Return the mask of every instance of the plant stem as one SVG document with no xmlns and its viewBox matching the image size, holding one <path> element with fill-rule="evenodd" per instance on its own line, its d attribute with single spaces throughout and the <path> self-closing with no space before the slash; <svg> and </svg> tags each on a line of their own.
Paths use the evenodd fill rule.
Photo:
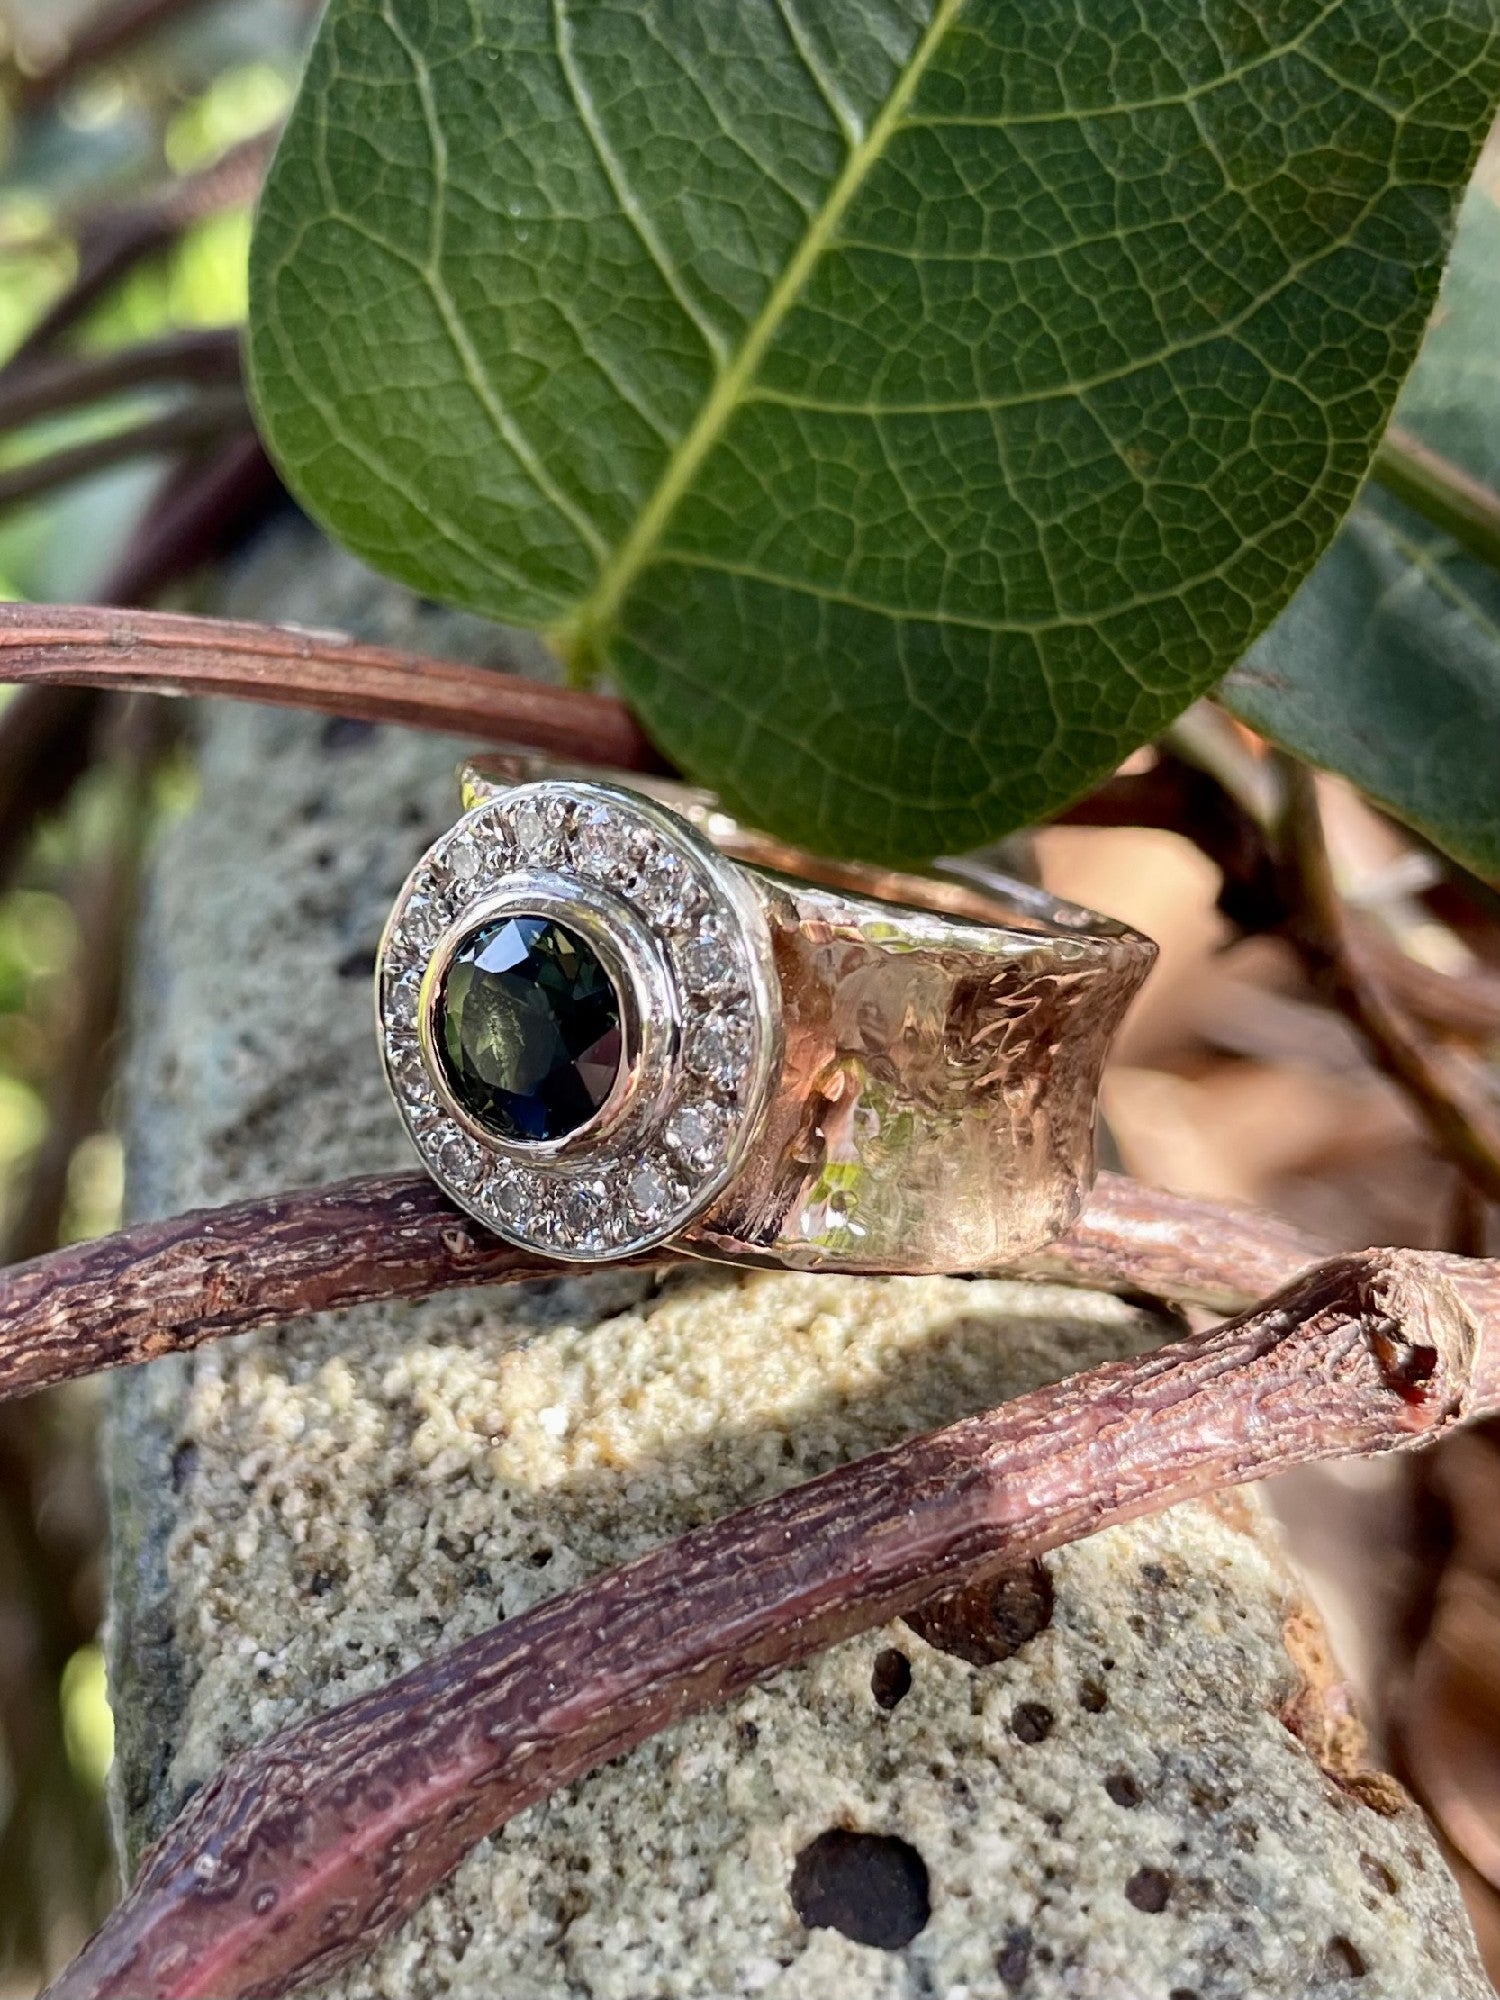
<svg viewBox="0 0 1500 2000">
<path fill-rule="evenodd" d="M 247 433 L 232 438 L 209 455 L 174 468 L 139 520 L 127 546 L 96 592 L 101 603 L 132 606 L 148 604 L 166 585 L 179 580 L 235 546 L 276 506 L 283 489 L 256 435 Z"/>
<path fill-rule="evenodd" d="M 103 352 L 41 359 L 0 371 L 0 432 L 8 432 L 46 417 L 92 405 L 137 388 L 166 384 L 229 385 L 240 378 L 240 335 L 236 328 L 183 331 Z"/>
<path fill-rule="evenodd" d="M 131 460 L 177 453 L 216 440 L 237 429 L 248 429 L 250 418 L 241 389 L 214 389 L 143 421 L 0 471 L 0 511 L 43 496 L 62 486 Z"/>
<path fill-rule="evenodd" d="M 0 372 L 0 383 L 54 347 L 116 283 L 149 257 L 167 248 L 190 227 L 216 213 L 253 201 L 280 130 L 276 128 L 239 143 L 198 173 L 175 180 L 141 201 L 85 218 L 79 226 L 78 270 L 71 285 L 22 340 Z"/>
<path fill-rule="evenodd" d="M 0 712 L 0 887 L 7 885 L 39 821 L 62 804 L 79 777 L 90 767 L 96 752 L 95 722 L 104 697 L 93 689 L 37 685 L 18 689 Z"/>
<path fill-rule="evenodd" d="M 424 1174 L 368 1177 L 141 1224 L 0 1272 L 0 1401 L 105 1369 L 186 1351 L 219 1337 L 337 1307 L 555 1275 L 558 1266 L 507 1246 L 457 1210 Z M 1325 1247 L 1275 1217 L 1140 1186 L 1120 1176 L 1102 1175 L 1084 1216 L 1068 1235 L 1023 1266 L 1024 1274 L 1056 1282 L 1160 1296 L 1217 1310 L 1232 1310 L 1278 1287 L 1324 1254 Z M 659 1254 L 639 1260 L 638 1269 L 677 1261 Z"/>
<path fill-rule="evenodd" d="M 0 604 L 0 680 L 127 688 L 142 691 L 259 700 L 336 715 L 456 733 L 487 742 L 514 744 L 620 770 L 661 771 L 662 761 L 622 703 L 607 696 L 562 689 L 496 670 L 356 644 L 338 634 L 162 613 Z"/>
<path fill-rule="evenodd" d="M 477 1843 L 523 1809 L 686 1716 L 720 1704 L 784 1667 L 918 1606 L 940 1592 L 1165 1506 L 1320 1459 L 1382 1453 L 1438 1438 L 1455 1424 L 1500 1408 L 1500 1267 L 1429 1253 L 1375 1250 L 1322 1263 L 1266 1305 L 1217 1329 L 1055 1384 L 752 1505 L 549 1601 L 366 1695 L 297 1723 L 233 1760 L 198 1794 L 148 1857 L 126 1899 L 50 1991 L 50 2000 L 112 2000 L 112 1996 L 273 1995 L 324 1980 L 386 1938 Z"/>
<path fill-rule="evenodd" d="M 1249 933 L 1281 931 L 1289 921 L 1285 892 L 1265 829 L 1207 772 L 1164 752 L 1150 771 L 1113 778 L 1057 816 L 1060 824 L 1099 827 L 1148 827 L 1172 832 L 1192 842 L 1219 869 L 1223 883 L 1219 908 L 1241 929 Z M 1348 950 L 1361 978 L 1382 988 L 1419 1022 L 1444 1034 L 1482 1043 L 1500 1037 L 1500 976 L 1479 964 L 1456 976 L 1426 965 L 1402 950 L 1379 923 L 1347 907 L 1344 911 Z"/>
<path fill-rule="evenodd" d="M 107 761 L 114 766 L 116 796 L 111 802 L 113 822 L 99 851 L 81 868 L 70 898 L 78 933 L 77 957 L 57 1033 L 48 1092 L 45 1137 L 27 1169 L 24 1195 L 5 1237 L 5 1262 L 14 1263 L 40 1256 L 57 1244 L 66 1205 L 69 1171 L 79 1144 L 98 1128 L 113 1061 L 113 1036 L 117 1025 L 150 813 L 149 784 L 159 736 L 159 704 L 147 698 L 112 697 L 112 709 L 97 724 L 111 740 Z"/>
<path fill-rule="evenodd" d="M 1405 428 L 1393 425 L 1384 435 L 1373 462 L 1372 475 L 1388 492 L 1451 536 L 1474 555 L 1500 569 L 1500 493 L 1426 445 Z"/>
<path fill-rule="evenodd" d="M 60 57 L 44 69 L 21 78 L 17 92 L 19 108 L 32 114 L 46 107 L 84 73 L 203 4 L 203 0 L 114 0 L 75 32 Z"/>
<path fill-rule="evenodd" d="M 1415 1026 L 1376 978 L 1351 938 L 1348 916 L 1337 892 L 1325 842 L 1313 773 L 1292 759 L 1282 759 L 1286 803 L 1281 828 L 1281 881 L 1286 913 L 1283 931 L 1300 955 L 1310 979 L 1359 1032 L 1375 1064 L 1401 1087 L 1440 1150 L 1459 1165 L 1490 1201 L 1500 1201 L 1500 1110 L 1482 1069 L 1458 1051 L 1426 1043 Z"/>
</svg>

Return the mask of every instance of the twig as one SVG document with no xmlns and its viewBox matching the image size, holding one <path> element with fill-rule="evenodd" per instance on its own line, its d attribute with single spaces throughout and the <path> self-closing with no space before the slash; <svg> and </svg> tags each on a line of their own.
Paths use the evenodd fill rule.
<svg viewBox="0 0 1500 2000">
<path fill-rule="evenodd" d="M 1151 1187 L 1120 1174 L 1100 1173 L 1081 1218 L 1065 1235 L 1018 1267 L 1018 1275 L 1129 1295 L 1144 1295 L 1178 1305 L 1225 1313 L 1244 1311 L 1332 1254 L 1331 1247 L 1277 1215 L 1243 1204 L 1206 1200 Z"/>
<path fill-rule="evenodd" d="M 368 1695 L 293 1725 L 232 1761 L 193 1801 L 148 1857 L 126 1899 L 50 1992 L 50 2000 L 281 1994 L 327 1977 L 386 1938 L 477 1843 L 521 1810 L 658 1732 L 833 1644 L 913 1609 L 939 1591 L 1173 1503 L 1318 1459 L 1381 1453 L 1428 1441 L 1500 1404 L 1500 1265 L 1470 1265 L 1437 1252 L 1371 1251 L 1322 1264 L 1269 1304 L 1212 1332 L 1094 1370 L 840 1469 L 712 1524 L 512 1620 Z"/>
<path fill-rule="evenodd" d="M 1219 868 L 1222 879 L 1219 907 L 1240 929 L 1253 933 L 1276 928 L 1282 913 L 1279 885 L 1262 826 L 1212 774 L 1163 752 L 1149 771 L 1115 777 L 1059 814 L 1059 823 L 1100 827 L 1136 826 L 1170 831 L 1192 842 Z"/>
<path fill-rule="evenodd" d="M 211 1339 L 318 1311 L 379 1299 L 414 1299 L 442 1290 L 555 1276 L 559 1267 L 509 1247 L 456 1210 L 424 1175 L 368 1178 L 235 1204 L 141 1225 L 0 1271 L 0 1401 L 91 1372 L 191 1349 Z"/>
<path fill-rule="evenodd" d="M 116 712 L 101 719 L 104 732 L 112 739 L 118 793 L 104 849 L 83 866 L 71 899 L 79 938 L 69 1004 L 59 1029 L 49 1085 L 45 1136 L 27 1168 L 25 1196 L 5 1238 L 5 1263 L 16 1263 L 41 1255 L 56 1245 L 65 1207 L 70 1166 L 81 1142 L 97 1129 L 113 1062 L 112 1040 L 117 1023 L 149 814 L 149 779 L 156 752 L 158 704 L 144 698 L 113 698 Z"/>
<path fill-rule="evenodd" d="M 280 131 L 278 127 L 239 143 L 205 169 L 172 182 L 141 201 L 88 218 L 79 229 L 78 266 L 73 282 L 14 350 L 0 377 L 1 382 L 55 346 L 111 287 L 149 257 L 167 248 L 190 227 L 214 214 L 250 202 L 256 194 Z"/>
<path fill-rule="evenodd" d="M 95 1800 L 68 1760 L 58 1684 L 68 1658 L 96 1631 L 97 1617 L 88 1578 L 87 1538 L 58 1532 L 58 1510 L 47 1497 L 58 1490 L 60 1440 L 55 1411 L 0 1411 L 0 1562 L 4 1567 L 10 1643 L 0 1651 L 0 1740 L 7 1762 L 7 1810 L 0 1828 L 0 1951 L 42 1976 L 53 1955 L 47 1935 L 60 1893 L 71 1892 L 86 1911 L 97 1907 L 97 1886 L 108 1861 L 106 1833 Z"/>
<path fill-rule="evenodd" d="M 224 385 L 240 380 L 240 335 L 236 328 L 184 331 L 95 354 L 68 355 L 41 359 L 0 371 L 0 431 L 11 431 L 46 417 L 92 405 L 139 388 L 167 384 Z"/>
<path fill-rule="evenodd" d="M 1418 1022 L 1443 1034 L 1485 1044 L 1500 1038 L 1500 975 L 1485 965 L 1476 963 L 1461 973 L 1449 973 L 1424 963 L 1399 947 L 1380 926 L 1356 909 L 1346 909 L 1347 940 L 1353 963 L 1364 977 L 1384 987 L 1394 1002 Z"/>
<path fill-rule="evenodd" d="M 44 69 L 23 78 L 17 94 L 20 108 L 32 114 L 49 104 L 85 72 L 169 24 L 173 19 L 201 5 L 203 0 L 116 0 L 76 33 L 60 57 Z"/>
<path fill-rule="evenodd" d="M 123 553 L 96 593 L 99 603 L 118 606 L 147 605 L 165 586 L 183 578 L 235 546 L 275 507 L 284 490 L 257 437 L 249 433 L 232 439 L 204 459 L 175 467 L 137 524 Z"/>
<path fill-rule="evenodd" d="M 1266 833 L 1255 816 L 1234 800 L 1212 774 L 1163 752 L 1151 770 L 1113 778 L 1059 814 L 1057 823 L 1105 828 L 1143 827 L 1172 832 L 1192 842 L 1220 871 L 1223 883 L 1218 906 L 1239 929 L 1251 934 L 1283 931 L 1288 915 L 1284 887 Z M 1345 911 L 1345 924 L 1351 959 L 1363 978 L 1375 981 L 1419 1021 L 1443 1034 L 1484 1041 L 1500 1036 L 1500 978 L 1482 966 L 1457 976 L 1424 964 L 1400 948 L 1379 925 L 1357 910 Z"/>
<path fill-rule="evenodd" d="M 397 723 L 549 751 L 587 763 L 640 771 L 662 770 L 661 760 L 623 704 L 605 695 L 553 687 L 499 671 L 353 643 L 340 634 L 156 613 L 131 613 L 83 607 L 0 605 L 0 681 L 43 682 L 255 700 L 379 722 Z"/>
<path fill-rule="evenodd" d="M 1372 467 L 1372 477 L 1397 498 L 1421 514 L 1486 563 L 1500 569 L 1500 494 L 1430 447 L 1402 426 L 1391 426 L 1380 443 Z"/>
<path fill-rule="evenodd" d="M 1401 1087 L 1441 1151 L 1460 1165 L 1489 1200 L 1500 1200 L 1500 1107 L 1489 1097 L 1483 1075 L 1454 1050 L 1428 1045 L 1377 980 L 1351 940 L 1347 915 L 1335 885 L 1324 838 L 1314 778 L 1306 768 L 1288 759 L 1284 768 L 1285 799 L 1281 880 L 1286 912 L 1284 932 L 1297 949 L 1310 977 L 1359 1032 L 1375 1064 Z"/>
<path fill-rule="evenodd" d="M 142 1224 L 0 1272 L 0 1401 L 101 1370 L 189 1350 L 213 1339 L 331 1308 L 556 1275 L 559 1266 L 508 1247 L 459 1212 L 424 1174 L 409 1174 L 357 1179 Z M 1271 1215 L 1177 1196 L 1104 1174 L 1083 1218 L 1067 1236 L 1025 1267 L 1027 1275 L 1102 1289 L 1151 1294 L 1221 1310 L 1234 1309 L 1277 1288 L 1324 1253 L 1324 1247 Z"/>
<path fill-rule="evenodd" d="M 95 741 L 94 726 L 103 696 L 90 689 L 38 685 L 17 690 L 0 713 L 0 887 L 8 881 L 39 820 L 58 807 L 93 760 Z"/>
<path fill-rule="evenodd" d="M 229 432 L 250 427 L 249 412 L 240 388 L 210 390 L 158 415 L 66 448 L 0 470 L 0 511 L 42 496 L 72 482 L 134 459 L 172 454 L 221 439 Z"/>
</svg>

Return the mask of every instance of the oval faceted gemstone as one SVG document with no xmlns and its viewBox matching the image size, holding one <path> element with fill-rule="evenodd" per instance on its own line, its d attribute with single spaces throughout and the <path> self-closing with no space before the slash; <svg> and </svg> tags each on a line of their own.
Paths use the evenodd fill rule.
<svg viewBox="0 0 1500 2000">
<path fill-rule="evenodd" d="M 585 1125 L 610 1095 L 623 1058 L 619 995 L 593 950 L 579 935 L 547 916 L 521 914 L 487 922 L 465 937 L 447 967 L 436 1005 L 435 1039 L 452 1096 L 476 1122 L 508 1141 L 558 1140 Z"/>
</svg>

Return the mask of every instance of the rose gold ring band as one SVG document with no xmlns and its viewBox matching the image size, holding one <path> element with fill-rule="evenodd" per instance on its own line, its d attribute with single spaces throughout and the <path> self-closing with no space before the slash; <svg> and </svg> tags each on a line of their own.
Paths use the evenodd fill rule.
<svg viewBox="0 0 1500 2000">
<path fill-rule="evenodd" d="M 981 858 L 943 861 L 928 875 L 891 873 L 803 854 L 737 823 L 709 795 L 675 783 L 572 769 L 533 757 L 507 754 L 466 765 L 462 778 L 465 810 L 473 814 L 541 780 L 650 797 L 740 870 L 764 921 L 771 977 L 761 999 L 777 1012 L 770 1074 L 762 1103 L 723 1186 L 669 1240 L 705 1257 L 807 1270 L 893 1273 L 976 1272 L 1005 1267 L 1063 1232 L 1075 1218 L 1093 1180 L 1096 1109 L 1101 1070 L 1113 1032 L 1155 958 L 1155 945 L 1127 926 L 1060 901 L 992 870 Z"/>
</svg>

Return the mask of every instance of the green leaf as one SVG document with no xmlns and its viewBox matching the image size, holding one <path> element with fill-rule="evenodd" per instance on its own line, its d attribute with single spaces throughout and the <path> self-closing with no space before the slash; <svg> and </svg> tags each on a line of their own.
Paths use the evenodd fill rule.
<svg viewBox="0 0 1500 2000">
<path fill-rule="evenodd" d="M 1417 342 L 1437 281 L 1454 202 L 1500 89 L 1500 25 L 1487 0 L 866 0 L 454 0 L 332 0 L 264 200 L 253 258 L 251 361 L 264 433 L 295 492 L 345 543 L 426 592 L 545 630 L 576 665 L 615 674 L 668 753 L 761 822 L 821 846 L 903 859 L 970 844 L 1045 813 L 1086 788 L 1223 674 L 1311 565 L 1348 507 Z"/>
<path fill-rule="evenodd" d="M 1340 773 L 1484 878 L 1500 881 L 1500 575 L 1410 510 L 1372 486 L 1333 545 L 1287 608 L 1224 686 L 1222 699 L 1252 727 L 1310 761 Z M 1464 207 L 1442 306 L 1398 406 L 1398 419 L 1435 450 L 1500 491 L 1500 209 L 1493 175 L 1476 185 Z"/>
</svg>

